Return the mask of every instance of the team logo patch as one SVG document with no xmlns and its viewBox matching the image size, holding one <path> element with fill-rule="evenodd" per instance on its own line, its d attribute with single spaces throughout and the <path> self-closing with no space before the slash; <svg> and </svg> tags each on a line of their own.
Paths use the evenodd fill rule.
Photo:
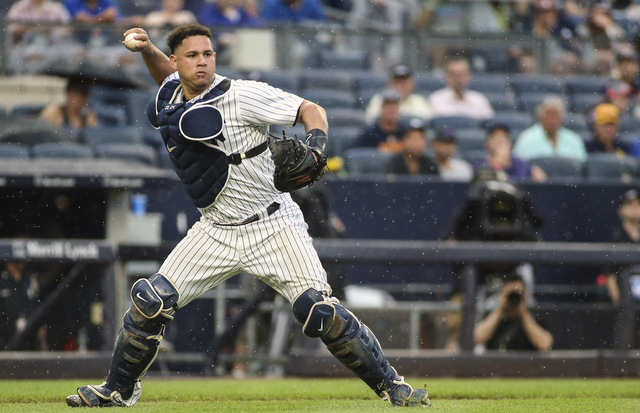
<svg viewBox="0 0 640 413">
<path fill-rule="evenodd" d="M 208 140 L 216 140 L 224 141 L 222 134 L 222 130 L 224 123 L 221 112 L 216 107 L 209 105 L 194 105 L 183 113 L 180 118 L 178 126 L 182 135 L 189 140 L 201 141 Z"/>
</svg>

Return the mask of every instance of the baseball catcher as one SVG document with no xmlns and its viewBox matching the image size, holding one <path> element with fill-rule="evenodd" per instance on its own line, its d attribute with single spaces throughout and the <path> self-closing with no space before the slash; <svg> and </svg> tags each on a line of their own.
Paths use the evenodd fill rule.
<svg viewBox="0 0 640 413">
<path fill-rule="evenodd" d="M 275 188 L 283 192 L 292 192 L 303 187 L 308 186 L 319 180 L 323 176 L 327 157 L 323 154 L 327 139 L 327 135 L 321 129 L 313 129 L 307 134 L 306 143 L 301 142 L 298 138 L 288 138 L 283 134 L 282 138 L 269 136 L 269 145 L 275 165 L 274 180 Z"/>
</svg>

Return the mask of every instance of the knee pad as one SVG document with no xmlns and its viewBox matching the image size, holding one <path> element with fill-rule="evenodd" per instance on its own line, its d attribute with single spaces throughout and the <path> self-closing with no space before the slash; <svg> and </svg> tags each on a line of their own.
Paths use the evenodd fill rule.
<svg viewBox="0 0 640 413">
<path fill-rule="evenodd" d="M 148 279 L 141 279 L 135 282 L 131 290 L 131 297 L 132 305 L 125 315 L 124 326 L 126 330 L 135 335 L 147 337 L 160 334 L 164 325 L 174 317 L 168 313 L 174 309 L 179 297 L 179 293 L 173 284 L 165 277 L 161 274 L 156 274 Z"/>
<path fill-rule="evenodd" d="M 328 297 L 313 289 L 309 289 L 299 296 L 293 305 L 294 317 L 303 324 L 302 332 L 307 336 L 314 338 L 321 338 L 323 341 L 328 340 L 332 340 L 342 336 L 348 331 L 355 330 L 359 327 L 359 322 L 353 314 L 339 304 L 338 300 L 332 297 Z"/>
</svg>

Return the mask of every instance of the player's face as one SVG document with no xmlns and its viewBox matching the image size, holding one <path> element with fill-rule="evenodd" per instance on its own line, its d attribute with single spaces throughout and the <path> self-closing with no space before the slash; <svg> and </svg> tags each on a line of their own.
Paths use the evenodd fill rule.
<svg viewBox="0 0 640 413">
<path fill-rule="evenodd" d="M 213 81 L 215 75 L 216 63 L 216 56 L 209 38 L 205 36 L 193 36 L 184 39 L 171 56 L 170 59 L 174 67 L 179 73 L 181 82 L 185 92 L 185 96 L 189 99 L 196 96 L 204 91 Z"/>
</svg>

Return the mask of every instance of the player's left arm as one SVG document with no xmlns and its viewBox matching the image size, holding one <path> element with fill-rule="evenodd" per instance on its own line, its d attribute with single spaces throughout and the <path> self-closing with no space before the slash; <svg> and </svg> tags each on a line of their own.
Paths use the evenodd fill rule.
<svg viewBox="0 0 640 413">
<path fill-rule="evenodd" d="M 308 100 L 304 100 L 299 108 L 297 122 L 303 124 L 307 133 L 306 144 L 319 150 L 324 153 L 328 137 L 328 122 L 326 112 L 322 107 Z"/>
</svg>

